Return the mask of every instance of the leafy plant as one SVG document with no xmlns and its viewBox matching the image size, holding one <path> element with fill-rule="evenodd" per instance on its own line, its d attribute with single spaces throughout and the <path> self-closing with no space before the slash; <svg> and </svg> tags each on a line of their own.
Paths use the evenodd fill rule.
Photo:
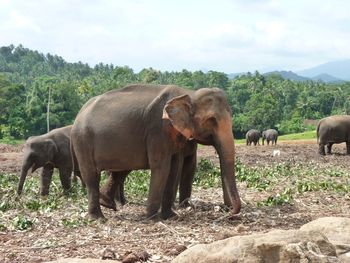
<svg viewBox="0 0 350 263">
<path fill-rule="evenodd" d="M 216 187 L 220 185 L 221 184 L 220 173 L 220 169 L 213 164 L 210 160 L 206 159 L 202 159 L 201 158 L 197 166 L 197 170 L 195 176 L 193 184 L 197 186 L 206 187 L 204 188 L 212 187 Z"/>
<path fill-rule="evenodd" d="M 15 229 L 20 230 L 24 230 L 32 228 L 33 224 L 34 224 L 32 220 L 29 219 L 24 216 L 18 215 L 13 220 L 13 224 L 15 228 Z"/>
<path fill-rule="evenodd" d="M 290 188 L 286 188 L 282 193 L 278 193 L 275 195 L 270 195 L 266 200 L 259 202 L 258 201 L 258 206 L 275 206 L 280 205 L 291 204 L 292 200 L 293 200 L 292 191 Z"/>
</svg>

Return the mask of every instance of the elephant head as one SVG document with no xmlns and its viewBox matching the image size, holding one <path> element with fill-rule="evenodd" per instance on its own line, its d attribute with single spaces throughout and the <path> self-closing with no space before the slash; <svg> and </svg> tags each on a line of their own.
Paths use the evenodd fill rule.
<svg viewBox="0 0 350 263">
<path fill-rule="evenodd" d="M 199 143 L 206 145 L 213 145 L 218 153 L 220 161 L 221 174 L 224 197 L 224 203 L 228 206 L 232 208 L 232 212 L 236 214 L 240 211 L 241 204 L 235 181 L 235 153 L 234 140 L 232 130 L 232 114 L 224 92 L 217 88 L 205 88 L 194 92 L 189 95 L 182 95 L 174 98 L 167 102 L 164 108 L 163 115 L 163 119 L 169 119 L 175 129 L 188 139 L 192 138 Z"/>
<path fill-rule="evenodd" d="M 35 170 L 48 164 L 52 164 L 53 166 L 55 156 L 58 151 L 57 147 L 55 143 L 52 139 L 45 139 L 40 136 L 36 136 L 34 137 L 30 137 L 26 142 L 24 150 L 23 164 L 22 165 L 20 180 L 18 186 L 17 193 L 20 194 L 22 193 L 23 185 L 29 170 L 32 170 L 29 172 L 34 172 Z"/>
</svg>

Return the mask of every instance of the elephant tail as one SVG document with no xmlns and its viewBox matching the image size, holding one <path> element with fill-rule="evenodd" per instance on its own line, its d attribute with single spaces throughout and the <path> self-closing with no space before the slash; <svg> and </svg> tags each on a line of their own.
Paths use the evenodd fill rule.
<svg viewBox="0 0 350 263">
<path fill-rule="evenodd" d="M 320 126 L 321 122 L 320 121 L 317 125 L 316 133 L 317 137 L 317 143 L 319 143 L 319 134 Z"/>
<path fill-rule="evenodd" d="M 72 141 L 70 141 L 70 149 L 72 157 L 73 170 L 74 174 L 75 172 L 79 172 L 80 171 L 79 166 L 76 155 L 74 149 L 74 147 Z"/>
</svg>

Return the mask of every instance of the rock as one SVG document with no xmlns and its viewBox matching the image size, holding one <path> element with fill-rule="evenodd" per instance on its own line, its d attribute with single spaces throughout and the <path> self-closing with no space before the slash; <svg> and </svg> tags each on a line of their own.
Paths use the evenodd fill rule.
<svg viewBox="0 0 350 263">
<path fill-rule="evenodd" d="M 114 251 L 108 248 L 104 248 L 100 253 L 101 253 L 101 259 L 104 260 L 108 259 L 113 260 L 115 260 L 117 257 Z"/>
<path fill-rule="evenodd" d="M 172 261 L 175 263 L 198 262 L 196 263 L 233 262 L 253 262 L 251 263 L 269 262 L 340 262 L 336 255 L 335 248 L 322 233 L 315 231 L 287 230 L 276 230 L 263 234 L 257 234 L 246 236 L 237 236 L 222 240 L 209 244 L 204 244 L 196 245 L 183 252 Z"/>
<path fill-rule="evenodd" d="M 65 258 L 61 259 L 58 259 L 54 261 L 47 261 L 43 263 L 121 263 L 120 261 L 114 260 L 110 260 L 94 259 L 88 258 L 84 259 L 76 258 Z"/>
<path fill-rule="evenodd" d="M 350 218 L 340 217 L 323 217 L 325 218 L 320 218 L 306 224 L 301 227 L 300 230 L 308 231 L 313 230 L 318 231 L 324 234 L 333 245 L 335 246 L 338 257 L 344 262 L 350 262 Z"/>
<path fill-rule="evenodd" d="M 131 253 L 127 255 L 123 258 L 122 263 L 133 263 L 139 261 L 139 257 L 135 254 L 133 253 Z"/>
</svg>

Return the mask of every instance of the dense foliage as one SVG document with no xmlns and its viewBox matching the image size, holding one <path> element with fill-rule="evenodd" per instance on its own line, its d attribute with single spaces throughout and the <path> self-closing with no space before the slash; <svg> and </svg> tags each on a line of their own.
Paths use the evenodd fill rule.
<svg viewBox="0 0 350 263">
<path fill-rule="evenodd" d="M 137 73 L 127 66 L 115 66 L 101 63 L 92 67 L 81 62 L 75 63 L 68 63 L 61 57 L 49 54 L 46 55 L 23 47 L 10 45 L 0 48 L 0 138 L 25 138 L 31 135 L 45 133 L 47 129 L 47 113 L 49 104 L 49 125 L 50 129 L 63 126 L 72 123 L 81 106 L 90 98 L 111 89 L 120 88 L 128 84 L 138 83 L 174 84 L 191 89 L 198 89 L 204 87 L 219 87 L 227 92 L 234 119 L 234 131 L 237 137 L 242 137 L 248 129 L 253 128 L 261 129 L 276 128 L 282 133 L 300 132 L 305 130 L 304 119 L 316 119 L 335 114 L 350 114 L 350 83 L 327 84 L 322 82 L 304 81 L 305 82 L 285 80 L 279 75 L 262 75 L 258 72 L 242 75 L 230 80 L 225 73 L 214 71 L 205 72 L 200 71 L 162 72 L 152 68 L 146 68 Z"/>
</svg>

